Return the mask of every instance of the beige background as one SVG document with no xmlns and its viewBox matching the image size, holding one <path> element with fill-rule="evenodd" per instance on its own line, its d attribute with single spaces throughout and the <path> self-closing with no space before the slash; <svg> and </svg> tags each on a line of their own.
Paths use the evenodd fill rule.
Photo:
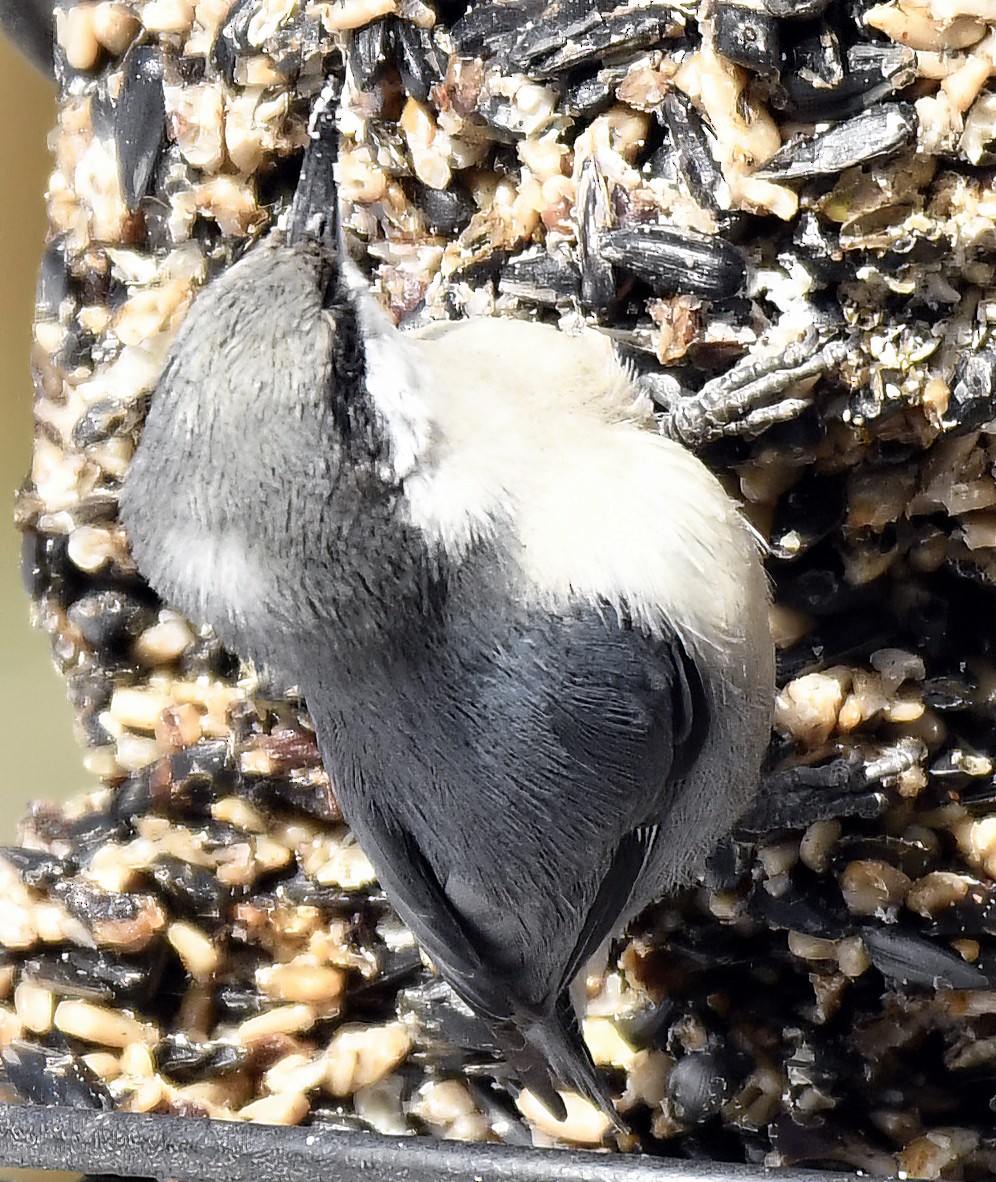
<svg viewBox="0 0 996 1182">
<path fill-rule="evenodd" d="M 88 783 L 72 733 L 70 712 L 62 682 L 51 667 L 47 637 L 29 627 L 29 604 L 21 582 L 19 567 L 20 538 L 11 523 L 14 492 L 25 477 L 30 463 L 32 390 L 29 363 L 30 333 L 36 271 L 45 235 L 44 194 L 50 163 L 46 140 L 54 119 L 54 88 L 0 40 L 0 159 L 4 176 L 0 182 L 0 714 L 5 738 L 0 767 L 0 844 L 14 839 L 17 818 L 29 798 L 67 795 Z"/>
</svg>

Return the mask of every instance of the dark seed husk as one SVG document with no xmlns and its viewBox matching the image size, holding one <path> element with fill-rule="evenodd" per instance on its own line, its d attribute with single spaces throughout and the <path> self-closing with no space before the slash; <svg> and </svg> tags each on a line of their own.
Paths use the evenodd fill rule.
<svg viewBox="0 0 996 1182">
<path fill-rule="evenodd" d="M 58 995 L 100 1001 L 113 1001 L 122 1006 L 142 1007 L 156 994 L 165 966 L 164 956 L 157 954 L 134 960 L 97 949 L 70 947 L 57 952 L 46 953 L 26 959 L 23 969 L 25 977 L 45 986 Z"/>
<path fill-rule="evenodd" d="M 790 561 L 798 559 L 830 535 L 842 522 L 846 510 L 844 486 L 837 477 L 810 470 L 777 503 L 772 521 L 770 549 L 775 558 Z"/>
<path fill-rule="evenodd" d="M 129 820 L 164 807 L 165 802 L 169 799 L 169 785 L 163 782 L 163 776 L 154 776 L 155 768 L 146 767 L 128 777 L 118 785 L 114 795 L 113 808 L 119 817 Z"/>
<path fill-rule="evenodd" d="M 996 782 L 991 778 L 986 779 L 981 777 L 972 784 L 968 785 L 957 792 L 958 801 L 970 815 L 987 815 L 991 813 L 996 802 Z"/>
<path fill-rule="evenodd" d="M 303 781 L 292 775 L 288 777 L 271 777 L 245 776 L 240 779 L 239 793 L 262 809 L 270 809 L 277 805 L 287 808 L 292 812 L 328 823 L 333 823 L 342 820 L 341 811 L 335 798 L 327 791 L 320 790 L 311 782 Z"/>
<path fill-rule="evenodd" d="M 346 1112 L 342 1106 L 332 1107 L 320 1104 L 312 1108 L 309 1117 L 310 1123 L 337 1133 L 368 1133 L 372 1131 L 370 1125 L 359 1117 L 352 1113 Z"/>
<path fill-rule="evenodd" d="M 929 935 L 942 938 L 987 937 L 996 936 L 996 889 L 981 882 L 972 886 L 965 897 L 931 916 Z"/>
<path fill-rule="evenodd" d="M 401 987 L 414 984 L 424 971 L 424 966 L 418 949 L 414 946 L 397 949 L 381 948 L 377 952 L 378 974 L 371 980 L 357 979 L 350 982 L 347 994 L 350 1013 L 382 1008 L 387 1005 L 393 1015 L 395 1003 L 395 996 Z"/>
<path fill-rule="evenodd" d="M 457 1050 L 492 1053 L 497 1050 L 490 1032 L 484 1022 L 479 1018 L 438 978 L 426 976 L 422 982 L 398 994 L 398 1013 L 407 1022 L 430 1037 L 426 1041 L 439 1047 L 444 1057 L 454 1055 Z"/>
<path fill-rule="evenodd" d="M 537 78 L 549 78 L 599 64 L 611 57 L 635 53 L 658 45 L 675 32 L 674 10 L 668 5 L 652 3 L 643 8 L 626 10 L 606 15 L 593 8 L 572 24 L 558 19 L 537 22 L 526 30 L 508 52 L 509 67 Z"/>
<path fill-rule="evenodd" d="M 69 371 L 89 369 L 93 364 L 93 355 L 94 335 L 81 325 L 75 317 L 66 325 L 61 349 L 58 354 L 58 360 L 61 367 Z"/>
<path fill-rule="evenodd" d="M 114 436 L 130 434 L 142 422 L 149 400 L 139 399 L 124 403 L 109 398 L 100 400 L 90 405 L 73 427 L 72 441 L 79 449 L 101 443 Z"/>
<path fill-rule="evenodd" d="M 116 817 L 127 820 L 149 813 L 171 811 L 178 815 L 207 816 L 212 802 L 232 790 L 236 782 L 236 773 L 227 743 L 222 740 L 201 740 L 161 762 L 134 773 L 118 786 L 112 806 Z"/>
<path fill-rule="evenodd" d="M 137 44 L 129 51 L 122 65 L 122 87 L 114 106 L 113 119 L 113 132 L 117 153 L 122 193 L 130 210 L 135 210 L 148 190 L 159 154 L 166 136 L 162 57 L 158 49 Z"/>
<path fill-rule="evenodd" d="M 820 16 L 829 8 L 831 0 L 762 0 L 762 6 L 770 15 L 781 18 L 805 20 Z"/>
<path fill-rule="evenodd" d="M 970 708 L 973 705 L 978 688 L 978 682 L 963 670 L 959 673 L 929 678 L 923 684 L 923 697 L 925 704 L 938 711 L 958 711 Z"/>
<path fill-rule="evenodd" d="M 501 270 L 510 256 L 510 251 L 502 249 L 493 250 L 489 249 L 467 265 L 454 272 L 451 277 L 451 282 L 456 284 L 463 283 L 481 286 L 496 281 Z"/>
<path fill-rule="evenodd" d="M 537 17 L 544 7 L 544 0 L 486 0 L 473 6 L 451 26 L 451 34 L 458 50 L 462 55 L 492 57 L 511 47 L 525 24 Z"/>
<path fill-rule="evenodd" d="M 154 1047 L 153 1054 L 157 1069 L 178 1084 L 188 1084 L 207 1078 L 221 1078 L 238 1070 L 246 1063 L 249 1053 L 245 1047 L 221 1041 L 197 1042 L 184 1033 L 175 1033 L 165 1037 Z"/>
<path fill-rule="evenodd" d="M 930 764 L 929 771 L 931 781 L 938 785 L 944 793 L 970 795 L 975 785 L 981 780 L 985 785 L 990 783 L 992 776 L 991 766 L 986 758 L 980 758 L 981 753 L 960 746 L 943 752 Z"/>
<path fill-rule="evenodd" d="M 584 162 L 578 184 L 577 204 L 577 250 L 581 281 L 581 302 L 583 307 L 596 311 L 603 311 L 609 307 L 615 295 L 615 279 L 612 267 L 601 248 L 604 233 L 611 223 L 608 197 L 605 181 L 593 158 Z"/>
<path fill-rule="evenodd" d="M 71 843 L 73 850 L 73 857 L 84 867 L 94 852 L 108 842 L 125 839 L 129 834 L 129 827 L 110 811 L 98 811 L 69 819 L 45 802 L 35 802 L 31 806 L 31 825 L 33 832 L 47 841 Z M 68 882 L 60 885 L 65 889 L 72 884 Z"/>
<path fill-rule="evenodd" d="M 917 120 L 915 109 L 907 103 L 890 103 L 856 116 L 814 136 L 799 138 L 786 144 L 754 174 L 768 180 L 788 181 L 835 175 L 847 168 L 887 158 L 900 152 L 912 144 L 916 136 Z"/>
<path fill-rule="evenodd" d="M 71 858 L 62 858 L 48 852 L 20 847 L 0 847 L 0 857 L 15 868 L 21 881 L 27 886 L 37 889 L 45 889 L 77 872 L 77 864 Z"/>
<path fill-rule="evenodd" d="M 615 265 L 643 279 L 659 294 L 688 293 L 715 300 L 729 299 L 739 293 L 746 281 L 746 263 L 739 249 L 721 238 L 686 230 L 677 230 L 663 225 L 648 225 L 638 227 L 610 230 L 601 235 L 599 245 L 603 257 Z"/>
<path fill-rule="evenodd" d="M 82 581 L 80 573 L 68 556 L 68 538 L 64 535 L 43 534 L 27 528 L 22 535 L 21 562 L 22 577 L 26 590 L 35 598 L 52 596 L 61 603 L 68 604 L 78 594 Z"/>
<path fill-rule="evenodd" d="M 522 137 L 520 114 L 514 103 L 509 99 L 493 94 L 482 96 L 477 106 L 477 113 L 489 127 L 496 142 L 512 145 Z"/>
<path fill-rule="evenodd" d="M 896 928 L 874 927 L 868 926 L 861 929 L 861 937 L 873 965 L 887 978 L 906 984 L 920 985 L 935 989 L 943 986 L 959 989 L 986 989 L 990 981 L 980 969 L 964 960 L 957 954 L 914 933 Z"/>
<path fill-rule="evenodd" d="M 801 932 L 822 939 L 834 940 L 842 938 L 852 928 L 847 912 L 838 899 L 832 899 L 827 891 L 813 892 L 817 897 L 811 900 L 798 886 L 782 894 L 773 895 L 761 886 L 752 891 L 748 904 L 748 914 L 763 921 L 769 928 Z"/>
<path fill-rule="evenodd" d="M 90 927 L 107 923 L 129 922 L 138 918 L 146 908 L 148 899 L 121 892 L 104 891 L 78 881 L 56 884 L 55 892 L 70 913 Z"/>
<path fill-rule="evenodd" d="M 559 108 L 566 114 L 585 119 L 591 119 L 612 104 L 614 93 L 612 85 L 596 76 L 569 84 L 564 91 Z"/>
<path fill-rule="evenodd" d="M 389 47 L 389 25 L 387 19 L 383 18 L 369 23 L 356 31 L 352 40 L 351 64 L 358 86 L 367 91 L 377 85 L 382 77 L 387 66 Z"/>
<path fill-rule="evenodd" d="M 833 29 L 825 25 L 810 36 L 799 39 L 791 49 L 791 74 L 799 82 L 816 90 L 832 90 L 841 86 L 846 75 L 846 65 L 842 56 L 840 43 Z"/>
<path fill-rule="evenodd" d="M 443 78 L 446 70 L 446 57 L 436 45 L 431 32 L 402 19 L 389 18 L 390 39 L 393 52 L 393 59 L 401 78 L 402 85 L 406 93 L 424 103 L 428 98 L 431 87 Z"/>
<path fill-rule="evenodd" d="M 350 914 L 368 900 L 370 894 L 365 891 L 349 891 L 340 887 L 320 884 L 301 871 L 289 878 L 283 879 L 275 889 L 274 897 L 279 900 L 307 906 L 313 906 L 331 914 Z"/>
<path fill-rule="evenodd" d="M 205 867 L 195 865 L 173 857 L 160 856 L 150 869 L 151 876 L 161 892 L 180 914 L 195 917 L 199 920 L 218 923 L 226 913 L 231 893 L 229 888 Z"/>
<path fill-rule="evenodd" d="M 60 236 L 52 240 L 46 247 L 41 258 L 36 286 L 36 317 L 40 318 L 59 319 L 65 301 L 71 296 L 73 289 L 73 282 L 67 266 L 64 238 Z"/>
<path fill-rule="evenodd" d="M 718 52 L 731 61 L 764 75 L 772 75 L 778 72 L 781 59 L 778 21 L 766 13 L 750 10 L 733 3 L 716 3 L 712 10 L 715 43 Z"/>
<path fill-rule="evenodd" d="M 31 1103 L 90 1109 L 110 1110 L 114 1107 L 111 1095 L 102 1081 L 76 1056 L 66 1048 L 51 1048 L 16 1038 L 0 1053 L 0 1057 L 8 1079 L 21 1097 Z"/>
<path fill-rule="evenodd" d="M 667 1084 L 667 1095 L 675 1114 L 679 1120 L 691 1123 L 703 1122 L 716 1113 L 730 1095 L 730 1083 L 728 1077 L 728 1067 L 714 1051 L 704 1051 L 686 1055 L 680 1059 L 669 1074 Z"/>
<path fill-rule="evenodd" d="M 960 357 L 951 384 L 951 393 L 944 418 L 949 434 L 961 434 L 979 427 L 996 419 L 996 352 L 988 347 L 963 353 Z"/>
<path fill-rule="evenodd" d="M 703 119 L 688 98 L 676 90 L 665 97 L 658 114 L 668 130 L 675 152 L 677 166 L 685 180 L 692 195 L 704 208 L 716 210 L 719 206 L 718 195 L 724 191 L 725 183 L 720 167 L 714 156 Z"/>
<path fill-rule="evenodd" d="M 540 247 L 511 258 L 501 273 L 499 288 L 501 292 L 531 303 L 550 306 L 569 303 L 577 299 L 580 293 L 580 277 L 576 267 L 566 252 L 552 252 Z"/>
<path fill-rule="evenodd" d="M 234 771 L 231 754 L 225 740 L 202 740 L 185 748 L 171 759 L 171 773 L 174 781 L 183 781 L 189 778 L 198 777 L 215 780 L 220 776 Z"/>
<path fill-rule="evenodd" d="M 154 614 L 148 605 L 122 591 L 108 589 L 90 592 L 77 600 L 69 609 L 67 614 L 89 645 L 113 651 L 133 641 L 154 620 Z"/>
<path fill-rule="evenodd" d="M 218 986 L 214 993 L 214 1002 L 220 1020 L 240 1022 L 261 1012 L 272 1004 L 270 1000 L 253 987 L 239 984 L 226 982 Z"/>
<path fill-rule="evenodd" d="M 455 235 L 465 228 L 476 210 L 472 197 L 459 187 L 454 187 L 444 190 L 437 190 L 418 184 L 418 202 L 430 231 L 436 233 Z"/>
<path fill-rule="evenodd" d="M 822 285 L 841 281 L 847 272 L 842 265 L 843 259 L 839 238 L 834 227 L 821 218 L 813 211 L 803 210 L 793 231 L 793 246 L 798 249 L 803 266 L 814 275 Z M 839 318 L 839 309 L 835 300 L 830 305 L 833 315 Z"/>
<path fill-rule="evenodd" d="M 807 75 L 811 60 L 804 61 L 801 73 L 784 72 L 780 83 L 773 87 L 773 101 L 799 119 L 814 122 L 829 119 L 843 119 L 867 110 L 912 83 L 917 75 L 916 55 L 905 47 L 892 45 L 885 46 L 864 44 L 852 47 L 848 52 L 845 64 L 845 72 L 840 84 L 830 90 L 813 82 Z"/>
<path fill-rule="evenodd" d="M 211 55 L 212 64 L 230 86 L 234 85 L 237 64 L 240 57 L 249 51 L 248 32 L 249 23 L 255 10 L 254 0 L 235 0 L 212 48 Z"/>
<path fill-rule="evenodd" d="M 530 1149 L 533 1145 L 532 1134 L 516 1108 L 511 1102 L 507 1092 L 503 1091 L 487 1080 L 469 1076 L 466 1082 L 478 1108 L 485 1115 L 492 1130 L 504 1144 L 515 1145 Z"/>
</svg>

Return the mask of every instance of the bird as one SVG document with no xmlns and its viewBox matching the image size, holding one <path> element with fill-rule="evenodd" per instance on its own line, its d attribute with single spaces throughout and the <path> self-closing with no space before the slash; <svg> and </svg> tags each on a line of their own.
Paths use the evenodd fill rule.
<svg viewBox="0 0 996 1182">
<path fill-rule="evenodd" d="M 755 795 L 775 691 L 768 590 L 758 540 L 719 481 L 693 452 L 657 431 L 651 407 L 606 336 L 589 327 L 572 334 L 533 320 L 493 317 L 434 323 L 412 332 L 397 328 L 348 254 L 337 209 L 335 103 L 317 104 L 302 171 L 288 215 L 196 295 L 168 355 L 120 495 L 120 512 L 139 571 L 158 594 L 245 659 L 303 694 L 341 810 L 392 903 L 442 977 L 490 1028 L 517 1081 L 562 1121 L 565 1089 L 575 1091 L 625 1127 L 585 1044 L 571 987 L 591 955 L 649 903 L 688 882 Z"/>
</svg>

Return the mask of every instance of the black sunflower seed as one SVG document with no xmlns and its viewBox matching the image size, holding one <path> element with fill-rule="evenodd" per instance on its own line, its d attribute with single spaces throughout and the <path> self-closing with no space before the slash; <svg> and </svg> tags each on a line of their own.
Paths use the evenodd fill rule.
<svg viewBox="0 0 996 1182">
<path fill-rule="evenodd" d="M 865 112 L 815 135 L 799 137 L 785 145 L 754 174 L 764 179 L 787 181 L 834 175 L 847 168 L 880 160 L 896 154 L 912 144 L 916 136 L 917 120 L 915 109 L 909 104 L 893 103 Z"/>
<path fill-rule="evenodd" d="M 600 235 L 599 246 L 602 256 L 614 265 L 643 279 L 656 292 L 663 294 L 687 293 L 715 300 L 730 299 L 741 290 L 746 280 L 746 263 L 741 250 L 721 238 L 688 230 L 677 230 L 663 225 L 648 225 L 638 227 L 609 230 Z"/>
</svg>

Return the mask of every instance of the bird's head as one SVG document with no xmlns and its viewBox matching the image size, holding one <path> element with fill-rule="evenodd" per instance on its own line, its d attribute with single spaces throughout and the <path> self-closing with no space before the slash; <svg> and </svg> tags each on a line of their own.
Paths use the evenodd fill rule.
<svg viewBox="0 0 996 1182">
<path fill-rule="evenodd" d="M 322 612 L 341 610 L 343 626 L 370 627 L 372 605 L 357 602 L 377 567 L 405 568 L 409 543 L 397 521 L 398 491 L 429 435 L 418 392 L 417 362 L 405 338 L 388 320 L 345 255 L 335 211 L 333 111 L 330 105 L 318 107 L 298 189 L 286 223 L 263 238 L 196 297 L 170 351 L 121 494 L 120 510 L 139 568 L 156 590 L 199 623 L 211 624 L 233 649 L 269 663 Z"/>
</svg>

